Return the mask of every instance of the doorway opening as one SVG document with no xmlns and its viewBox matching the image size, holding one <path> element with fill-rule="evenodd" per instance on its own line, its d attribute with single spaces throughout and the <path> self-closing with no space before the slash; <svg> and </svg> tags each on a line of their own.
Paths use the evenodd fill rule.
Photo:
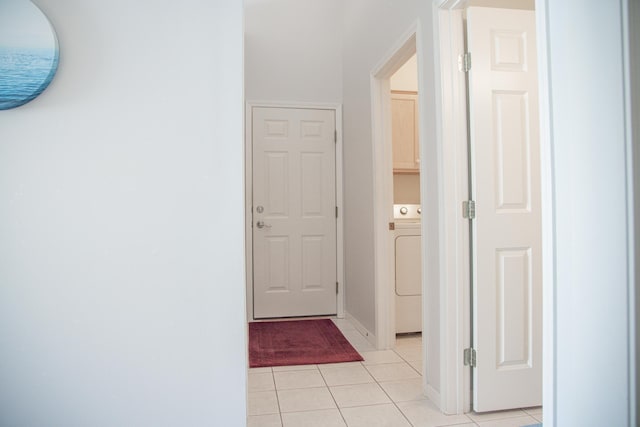
<svg viewBox="0 0 640 427">
<path fill-rule="evenodd" d="M 419 70 L 416 48 L 416 26 L 408 30 L 396 45 L 389 56 L 383 59 L 371 74 L 373 139 L 374 151 L 374 213 L 375 273 L 377 349 L 393 348 L 395 342 L 396 328 L 395 285 L 395 272 L 394 237 L 391 232 L 394 225 L 394 182 L 391 77 L 416 55 L 416 65 Z M 417 170 L 412 160 L 412 170 L 419 172 L 419 162 Z"/>
<path fill-rule="evenodd" d="M 422 330 L 421 218 L 420 180 L 419 122 L 417 58 L 415 54 L 390 77 L 390 101 L 391 109 L 393 180 L 393 226 L 391 226 L 393 238 L 392 248 L 393 280 L 395 307 L 395 334 L 421 334 Z"/>
</svg>

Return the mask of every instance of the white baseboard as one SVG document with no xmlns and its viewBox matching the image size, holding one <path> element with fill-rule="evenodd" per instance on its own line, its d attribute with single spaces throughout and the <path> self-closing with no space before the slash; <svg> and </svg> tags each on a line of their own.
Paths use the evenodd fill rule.
<svg viewBox="0 0 640 427">
<path fill-rule="evenodd" d="M 356 330 L 360 333 L 376 348 L 377 342 L 375 334 L 374 334 L 363 326 L 358 320 L 349 313 L 345 311 L 345 318 L 351 323 L 352 323 Z"/>
<path fill-rule="evenodd" d="M 441 396 L 440 392 L 436 390 L 430 384 L 426 384 L 426 397 L 432 402 L 433 402 L 436 407 L 439 408 L 441 407 Z"/>
</svg>

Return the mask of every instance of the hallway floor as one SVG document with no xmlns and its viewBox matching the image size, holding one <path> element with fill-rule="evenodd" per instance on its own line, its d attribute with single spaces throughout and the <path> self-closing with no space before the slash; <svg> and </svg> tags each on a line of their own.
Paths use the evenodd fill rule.
<svg viewBox="0 0 640 427">
<path fill-rule="evenodd" d="M 249 369 L 248 427 L 431 427 L 446 426 L 473 427 L 522 427 L 542 422 L 542 408 L 535 408 L 479 414 L 474 413 L 449 416 L 442 414 L 432 402 L 421 394 L 421 367 L 422 351 L 420 335 L 410 335 L 397 338 L 395 350 L 377 351 L 355 328 L 349 321 L 342 319 L 333 319 L 344 335 L 366 360 L 362 362 Z"/>
</svg>

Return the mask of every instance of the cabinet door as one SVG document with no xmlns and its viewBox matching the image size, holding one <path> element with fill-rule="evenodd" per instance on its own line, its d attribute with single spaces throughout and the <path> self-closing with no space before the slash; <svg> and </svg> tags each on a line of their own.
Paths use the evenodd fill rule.
<svg viewBox="0 0 640 427">
<path fill-rule="evenodd" d="M 418 109 L 417 94 L 413 93 L 392 93 L 391 98 L 392 133 L 393 155 L 393 164 L 394 172 L 419 172 L 419 167 L 418 118 Z"/>
</svg>

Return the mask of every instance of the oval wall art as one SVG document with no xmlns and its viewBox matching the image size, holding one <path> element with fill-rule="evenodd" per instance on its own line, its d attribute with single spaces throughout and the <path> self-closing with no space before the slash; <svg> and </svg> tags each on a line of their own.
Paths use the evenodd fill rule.
<svg viewBox="0 0 640 427">
<path fill-rule="evenodd" d="M 34 99 L 44 91 L 55 75 L 58 65 L 59 51 L 57 38 L 54 30 L 47 18 L 38 7 L 28 0 L 0 0 L 0 110 L 11 109 L 22 105 Z"/>
</svg>

